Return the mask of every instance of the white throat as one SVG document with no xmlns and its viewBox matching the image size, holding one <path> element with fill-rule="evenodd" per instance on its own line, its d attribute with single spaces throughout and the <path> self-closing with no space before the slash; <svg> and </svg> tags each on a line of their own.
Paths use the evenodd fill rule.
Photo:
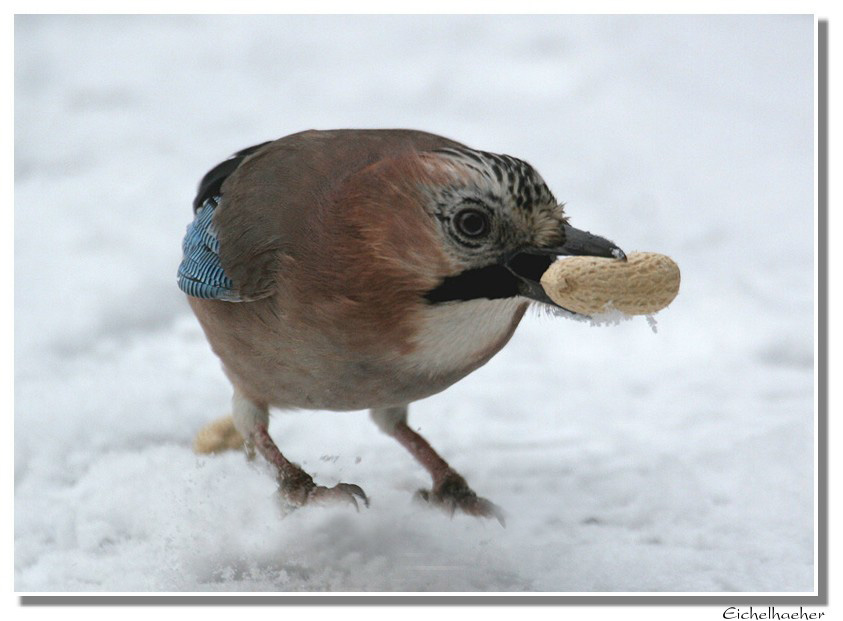
<svg viewBox="0 0 843 621">
<path fill-rule="evenodd" d="M 476 365 L 481 361 L 490 357 L 501 347 L 513 328 L 512 322 L 520 306 L 527 300 L 516 297 L 497 300 L 484 299 L 465 301 L 456 301 L 430 305 L 423 312 L 422 327 L 416 340 L 418 348 L 410 357 L 413 363 L 419 370 L 432 375 L 453 373 Z"/>
</svg>

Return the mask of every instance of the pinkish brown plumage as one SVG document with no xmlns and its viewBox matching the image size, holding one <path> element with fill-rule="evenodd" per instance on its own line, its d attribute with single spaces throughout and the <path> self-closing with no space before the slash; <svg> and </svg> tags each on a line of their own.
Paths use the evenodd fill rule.
<svg viewBox="0 0 843 621">
<path fill-rule="evenodd" d="M 613 243 L 573 228 L 539 175 L 522 160 L 474 150 L 436 135 L 406 130 L 341 130 L 302 132 L 240 152 L 205 175 L 196 200 L 197 218 L 188 230 L 179 282 L 234 387 L 233 419 L 242 436 L 276 468 L 281 496 L 294 507 L 318 500 L 367 500 L 359 486 L 347 484 L 325 489 L 283 456 L 267 433 L 268 408 L 350 410 L 369 408 L 377 425 L 404 445 L 433 476 L 433 489 L 421 495 L 431 502 L 472 514 L 502 518 L 499 509 L 475 493 L 406 422 L 408 403 L 441 391 L 484 364 L 508 342 L 531 301 L 552 305 L 537 282 L 557 253 L 623 257 Z"/>
</svg>

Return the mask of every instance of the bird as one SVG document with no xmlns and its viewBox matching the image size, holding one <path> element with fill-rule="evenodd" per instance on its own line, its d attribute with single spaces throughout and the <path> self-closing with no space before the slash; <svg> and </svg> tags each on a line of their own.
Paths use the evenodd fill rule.
<svg viewBox="0 0 843 621">
<path fill-rule="evenodd" d="M 551 300 L 539 284 L 542 273 L 561 255 L 581 255 L 625 259 L 623 251 L 612 241 L 571 226 L 564 208 L 532 165 L 515 157 L 478 150 L 442 136 L 410 129 L 306 130 L 241 150 L 211 169 L 201 180 L 193 203 L 194 218 L 187 228 L 177 280 L 233 388 L 231 421 L 253 456 L 257 452 L 271 467 L 285 508 L 332 502 L 369 505 L 369 496 L 355 483 L 324 486 L 283 454 L 268 432 L 269 410 L 368 410 L 376 426 L 403 446 L 430 473 L 432 488 L 417 491 L 417 498 L 447 510 L 504 522 L 502 509 L 478 493 L 407 421 L 410 403 L 437 394 L 481 367 L 507 344 L 531 304 L 575 316 Z"/>
</svg>

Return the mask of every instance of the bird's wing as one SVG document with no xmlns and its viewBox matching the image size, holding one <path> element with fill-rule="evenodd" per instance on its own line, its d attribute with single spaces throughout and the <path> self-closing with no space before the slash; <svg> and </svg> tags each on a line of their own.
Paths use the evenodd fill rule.
<svg viewBox="0 0 843 621">
<path fill-rule="evenodd" d="M 183 243 L 183 258 L 178 270 L 178 287 L 189 296 L 206 299 L 214 299 L 232 302 L 244 301 L 231 279 L 226 275 L 221 263 L 219 253 L 219 241 L 213 225 L 213 217 L 221 197 L 217 195 L 208 198 L 200 208 L 187 230 Z"/>
<path fill-rule="evenodd" d="M 232 301 L 252 301 L 276 294 L 284 263 L 314 264 L 314 254 L 328 254 L 336 240 L 326 234 L 327 225 L 332 219 L 332 210 L 343 207 L 337 200 L 337 189 L 354 173 L 384 158 L 415 152 L 462 145 L 441 136 L 409 130 L 310 130 L 245 149 L 213 168 L 202 180 L 194 204 L 197 215 L 185 239 L 185 256 L 179 276 L 180 287 L 190 295 Z M 210 199 L 215 203 L 207 214 Z"/>
<path fill-rule="evenodd" d="M 188 227 L 183 243 L 183 259 L 178 270 L 178 287 L 188 295 L 199 298 L 236 302 L 259 299 L 253 295 L 244 297 L 224 271 L 219 252 L 219 241 L 213 220 L 217 208 L 221 201 L 221 188 L 223 183 L 239 166 L 248 157 L 269 142 L 265 142 L 238 152 L 213 168 L 200 181 L 197 193 L 193 203 L 195 217 Z"/>
<path fill-rule="evenodd" d="M 193 207 L 194 213 L 197 213 L 203 206 L 207 200 L 213 197 L 219 197 L 222 185 L 227 178 L 234 172 L 247 157 L 253 154 L 272 141 L 268 141 L 263 143 L 249 147 L 238 152 L 213 168 L 204 176 L 200 182 L 196 196 L 193 202 Z"/>
</svg>

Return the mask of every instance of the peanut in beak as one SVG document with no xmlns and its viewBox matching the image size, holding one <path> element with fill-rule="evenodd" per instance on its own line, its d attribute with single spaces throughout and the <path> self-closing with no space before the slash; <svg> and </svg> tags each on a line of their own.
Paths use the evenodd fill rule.
<svg viewBox="0 0 843 621">
<path fill-rule="evenodd" d="M 558 260 L 547 269 L 541 279 L 542 286 L 551 299 L 565 309 L 585 315 L 595 315 L 614 309 L 629 315 L 648 315 L 663 309 L 672 302 L 678 293 L 680 282 L 680 272 L 677 264 L 666 255 L 645 252 L 627 254 L 627 261 L 587 256 L 577 256 Z"/>
</svg>

